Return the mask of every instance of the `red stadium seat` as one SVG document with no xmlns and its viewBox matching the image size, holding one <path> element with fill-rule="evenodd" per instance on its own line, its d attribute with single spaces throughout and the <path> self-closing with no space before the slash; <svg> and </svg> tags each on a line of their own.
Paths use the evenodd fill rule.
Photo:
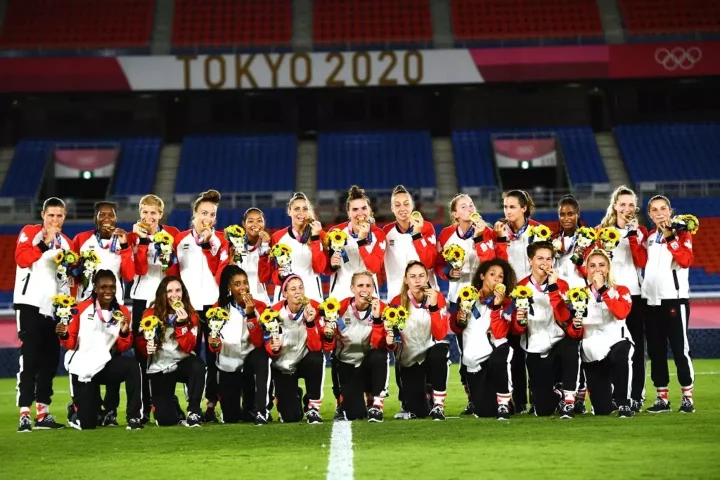
<svg viewBox="0 0 720 480">
<path fill-rule="evenodd" d="M 17 239 L 17 235 L 0 235 L 0 291 L 13 291 L 16 269 L 14 257 L 15 250 Z"/>
<path fill-rule="evenodd" d="M 717 239 L 720 234 L 720 218 L 700 218 L 701 227 L 696 235 L 693 239 L 694 260 L 693 267 L 704 267 L 708 273 L 720 273 L 720 253 L 717 248 Z"/>
<path fill-rule="evenodd" d="M 353 44 L 360 45 L 393 43 L 398 44 L 428 43 L 432 41 L 432 24 L 428 0 L 314 0 L 314 45 L 338 45 Z"/>
<path fill-rule="evenodd" d="M 154 0 L 9 0 L 6 15 L 0 36 L 0 47 L 23 49 L 129 48 L 148 48 L 152 32 L 154 17 Z"/>
<path fill-rule="evenodd" d="M 626 28 L 629 33 L 638 35 L 663 33 L 674 34 L 688 32 L 720 32 L 720 3 L 716 0 L 619 0 L 619 4 Z"/>
<path fill-rule="evenodd" d="M 175 12 L 173 28 L 173 46 L 180 48 L 203 47 L 230 47 L 234 46 L 245 47 L 252 46 L 265 47 L 278 45 L 289 47 L 292 39 L 292 0 L 176 0 L 175 5 Z"/>
<path fill-rule="evenodd" d="M 585 36 L 598 37 L 603 35 L 603 29 L 595 0 L 451 0 L 452 22 L 456 41 L 481 41 L 518 40 L 541 37 L 560 38 L 568 38 Z"/>
</svg>

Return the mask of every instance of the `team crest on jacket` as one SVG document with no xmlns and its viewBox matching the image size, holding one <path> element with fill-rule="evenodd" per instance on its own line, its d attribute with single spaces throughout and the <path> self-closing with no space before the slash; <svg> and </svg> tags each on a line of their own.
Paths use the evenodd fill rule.
<svg viewBox="0 0 720 480">
<path fill-rule="evenodd" d="M 394 239 L 390 239 L 392 240 L 388 240 L 388 244 L 390 247 L 394 246 Z"/>
<path fill-rule="evenodd" d="M 251 322 L 248 322 L 247 327 L 249 330 L 253 330 L 255 328 L 255 324 Z"/>
<path fill-rule="evenodd" d="M 28 239 L 27 235 L 23 232 L 22 232 L 18 240 L 19 243 L 22 243 L 27 241 Z"/>
</svg>

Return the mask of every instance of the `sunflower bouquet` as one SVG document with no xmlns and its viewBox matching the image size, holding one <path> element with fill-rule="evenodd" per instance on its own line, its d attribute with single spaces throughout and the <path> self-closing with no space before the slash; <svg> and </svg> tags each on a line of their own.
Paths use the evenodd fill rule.
<svg viewBox="0 0 720 480">
<path fill-rule="evenodd" d="M 67 326 L 72 320 L 72 316 L 77 313 L 77 302 L 75 298 L 69 295 L 59 294 L 61 295 L 56 295 L 51 298 L 53 317 L 55 321 Z"/>
<path fill-rule="evenodd" d="M 328 233 L 325 238 L 328 248 L 335 253 L 343 254 L 347 241 L 348 236 L 346 232 L 342 230 L 335 228 Z"/>
<path fill-rule="evenodd" d="M 577 232 L 577 246 L 586 249 L 597 241 L 597 233 L 595 229 L 588 227 L 580 227 Z M 581 259 L 581 255 L 576 252 L 575 251 L 571 257 L 571 261 L 576 265 Z"/>
<path fill-rule="evenodd" d="M 292 250 L 290 246 L 286 244 L 282 243 L 277 244 L 273 245 L 270 251 L 270 257 L 274 259 L 277 265 L 281 271 L 281 275 L 286 276 L 291 273 L 291 254 Z"/>
<path fill-rule="evenodd" d="M 221 307 L 215 307 L 208 310 L 206 314 L 206 318 L 208 322 L 208 326 L 210 331 L 210 336 L 212 339 L 216 339 L 220 336 L 220 332 L 225 324 L 229 319 L 230 315 L 228 310 Z"/>
<path fill-rule="evenodd" d="M 174 238 L 168 233 L 164 231 L 159 231 L 154 234 L 152 239 L 155 247 L 155 261 L 161 262 L 163 273 L 173 264 L 173 250 Z"/>
<path fill-rule="evenodd" d="M 70 272 L 79 259 L 79 255 L 71 249 L 64 249 L 58 251 L 55 255 L 54 260 L 56 267 L 56 275 L 58 280 L 62 283 L 67 282 L 68 278 L 68 272 Z"/>
<path fill-rule="evenodd" d="M 567 296 L 570 309 L 573 314 L 574 318 L 580 319 L 586 317 L 587 313 L 589 298 L 589 294 L 585 288 L 576 287 L 569 290 Z"/>
<path fill-rule="evenodd" d="M 280 317 L 278 312 L 270 308 L 264 310 L 260 317 L 260 323 L 264 331 L 271 335 L 272 338 L 278 338 L 281 332 L 281 328 Z"/>
<path fill-rule="evenodd" d="M 468 314 L 470 313 L 473 307 L 479 296 L 478 289 L 470 285 L 464 287 L 459 291 L 458 296 L 458 300 L 461 311 L 462 310 Z"/>
<path fill-rule="evenodd" d="M 141 320 L 140 327 L 144 338 L 147 342 L 148 346 L 155 346 L 155 339 L 157 335 L 160 324 L 160 319 L 154 315 L 150 315 L 152 316 L 145 317 Z"/>
<path fill-rule="evenodd" d="M 326 300 L 320 305 L 320 309 L 323 311 L 325 320 L 332 328 L 333 332 L 334 332 L 338 322 L 340 305 L 336 298 L 331 297 Z M 332 334 L 326 334 L 327 340 L 332 340 Z"/>
<path fill-rule="evenodd" d="M 621 239 L 620 233 L 618 229 L 614 227 L 605 227 L 600 230 L 598 236 L 599 241 L 601 248 L 609 252 L 615 249 L 619 243 Z"/>
<path fill-rule="evenodd" d="M 537 225 L 529 225 L 526 231 L 526 234 L 529 238 L 529 243 L 534 243 L 540 241 L 548 241 L 551 237 L 552 233 L 549 227 L 541 224 Z"/>
<path fill-rule="evenodd" d="M 449 266 L 453 269 L 460 269 L 463 267 L 465 258 L 465 251 L 460 245 L 452 244 L 445 247 L 442 252 L 443 257 Z"/>
<path fill-rule="evenodd" d="M 79 275 L 81 278 L 81 282 L 83 289 L 87 289 L 98 266 L 101 260 L 98 254 L 93 250 L 90 250 L 81 252 L 80 257 L 79 268 L 80 270 Z"/>
<path fill-rule="evenodd" d="M 387 331 L 392 331 L 394 336 L 395 343 L 401 343 L 402 341 L 400 334 L 404 328 L 405 328 L 408 314 L 406 309 L 401 306 L 396 307 L 386 307 L 383 313 L 384 324 Z"/>
<path fill-rule="evenodd" d="M 697 234 L 699 227 L 699 221 L 697 217 L 688 213 L 683 215 L 675 215 L 671 220 L 672 228 L 673 228 L 679 231 L 687 231 L 693 235 Z"/>
<path fill-rule="evenodd" d="M 246 231 L 242 226 L 235 224 L 225 228 L 224 233 L 234 248 L 233 262 L 237 262 L 242 260 L 242 256 L 247 254 L 247 248 Z"/>
<path fill-rule="evenodd" d="M 524 285 L 517 285 L 511 292 L 509 296 L 513 302 L 514 308 L 520 310 L 531 311 L 531 306 L 533 302 L 533 291 L 531 288 Z M 526 324 L 527 320 L 526 318 L 521 324 L 522 325 Z"/>
</svg>

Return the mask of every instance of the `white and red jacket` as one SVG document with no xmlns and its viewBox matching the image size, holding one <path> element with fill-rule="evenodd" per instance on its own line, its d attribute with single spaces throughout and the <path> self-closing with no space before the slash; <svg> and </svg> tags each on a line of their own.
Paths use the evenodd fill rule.
<svg viewBox="0 0 720 480">
<path fill-rule="evenodd" d="M 660 305 L 662 300 L 675 299 L 689 299 L 689 268 L 693 265 L 694 256 L 692 245 L 692 235 L 688 232 L 677 232 L 676 236 L 672 236 L 666 239 L 660 234 L 659 239 L 657 230 L 652 230 L 649 234 L 647 240 L 647 261 L 645 267 L 645 275 L 641 291 L 642 297 L 647 300 L 648 305 L 655 306 Z"/>
<path fill-rule="evenodd" d="M 362 270 L 368 270 L 373 273 L 373 279 L 376 286 L 375 296 L 379 298 L 377 276 L 381 271 L 383 266 L 387 244 L 384 232 L 373 224 L 371 228 L 372 241 L 370 244 L 367 238 L 359 241 L 355 239 L 349 221 L 329 229 L 331 230 L 336 228 L 343 231 L 347 234 L 347 240 L 345 251 L 348 261 L 343 261 L 341 265 L 337 270 L 333 270 L 330 264 L 331 251 L 326 252 L 328 256 L 326 273 L 331 276 L 329 297 L 344 298 L 352 296 L 350 288 L 352 275 L 356 272 Z"/>
<path fill-rule="evenodd" d="M 69 323 L 66 337 L 60 337 L 60 345 L 67 349 L 64 362 L 65 367 L 68 372 L 77 376 L 79 381 L 86 383 L 91 381 L 93 377 L 103 369 L 114 353 L 121 353 L 130 349 L 133 344 L 133 336 L 130 328 L 126 334 L 121 334 L 119 324 L 112 322 L 112 310 L 98 310 L 96 302 L 92 298 L 78 303 L 77 312 Z M 128 319 L 131 315 L 125 306 L 118 305 L 119 308 Z"/>
<path fill-rule="evenodd" d="M 218 287 L 215 278 L 221 264 L 228 259 L 228 244 L 223 232 L 214 230 L 209 242 L 202 242 L 195 231 L 191 229 L 180 233 L 175 237 L 175 249 L 178 260 L 180 276 L 188 291 L 193 308 L 199 311 L 203 311 L 205 307 L 212 305 L 218 300 Z"/>
<path fill-rule="evenodd" d="M 38 307 L 40 314 L 48 316 L 52 314 L 52 306 L 51 297 L 60 293 L 69 294 L 69 288 L 60 284 L 56 274 L 57 265 L 54 261 L 54 257 L 60 249 L 73 249 L 72 241 L 61 232 L 59 245 L 56 238 L 51 247 L 44 243 L 43 225 L 28 225 L 23 228 L 18 236 L 15 253 L 16 272 L 13 301 L 14 305 L 26 305 Z M 69 270 L 66 275 L 72 276 Z"/>
<path fill-rule="evenodd" d="M 226 307 L 230 314 L 230 318 L 224 325 L 220 333 L 220 346 L 214 347 L 210 343 L 210 350 L 217 354 L 216 364 L 219 370 L 231 373 L 242 370 L 247 355 L 256 348 L 265 349 L 270 355 L 274 355 L 269 344 L 265 342 L 262 328 L 257 319 L 267 307 L 263 302 L 254 299 L 255 311 L 250 314 L 246 314 L 244 308 L 232 304 Z"/>
<path fill-rule="evenodd" d="M 611 347 L 617 343 L 626 339 L 633 340 L 626 326 L 626 318 L 632 309 L 632 297 L 628 288 L 619 284 L 613 287 L 605 286 L 596 291 L 590 287 L 586 288 L 590 298 L 588 305 L 587 315 L 582 321 L 582 341 L 581 346 L 582 358 L 584 362 L 594 362 L 602 360 L 609 354 Z"/>
<path fill-rule="evenodd" d="M 355 297 L 345 298 L 340 303 L 339 318 L 329 350 L 334 351 L 334 356 L 342 362 L 354 365 L 358 368 L 368 352 L 375 348 L 384 350 L 388 347 L 385 341 L 386 331 L 383 318 L 376 318 L 372 315 L 370 306 L 360 312 L 355 306 Z M 381 315 L 386 305 L 381 301 L 380 309 Z"/>
<path fill-rule="evenodd" d="M 280 243 L 288 245 L 291 250 L 291 262 L 290 266 L 292 273 L 299 276 L 303 281 L 306 297 L 321 303 L 323 298 L 320 275 L 325 271 L 328 261 L 324 249 L 325 232 L 321 231 L 318 235 L 310 237 L 306 243 L 302 243 L 290 226 L 277 231 L 272 235 L 270 246 Z M 281 287 L 284 279 L 280 277 L 279 269 L 273 260 L 271 262 L 272 270 L 271 279 L 276 286 Z M 274 298 L 277 303 L 282 297 L 281 288 L 275 288 Z"/>
<path fill-rule="evenodd" d="M 462 346 L 463 344 L 461 363 L 472 373 L 481 371 L 483 365 L 489 358 L 494 349 L 507 342 L 507 335 L 510 329 L 510 319 L 502 317 L 502 312 L 509 307 L 511 303 L 510 299 L 506 299 L 502 305 L 488 305 L 481 300 L 477 300 L 467 319 L 467 324 L 464 328 L 457 324 L 457 311 L 450 316 L 450 328 L 458 336 L 462 335 Z"/>
<path fill-rule="evenodd" d="M 552 240 L 554 246 L 559 245 L 560 247 L 557 252 L 558 256 L 556 259 L 556 267 L 561 278 L 567 282 L 570 288 L 583 287 L 587 286 L 587 271 L 584 265 L 585 255 L 579 259 L 579 264 L 573 263 L 572 257 L 575 252 L 577 238 L 577 234 L 571 236 L 567 236 L 562 233 L 555 233 Z M 588 249 L 592 250 L 592 244 Z"/>
<path fill-rule="evenodd" d="M 193 314 L 185 324 L 180 326 L 165 324 L 165 331 L 163 340 L 152 356 L 148 356 L 147 349 L 147 342 L 143 336 L 142 328 L 135 340 L 135 346 L 147 359 L 147 374 L 164 373 L 171 373 L 177 369 L 177 364 L 182 360 L 194 354 L 194 350 L 197 342 L 198 326 L 198 319 L 197 314 Z M 143 318 L 150 316 L 155 314 L 154 308 L 148 308 L 143 314 Z M 166 319 L 161 319 L 161 321 L 166 321 Z"/>
<path fill-rule="evenodd" d="M 240 261 L 234 262 L 231 254 L 220 266 L 216 274 L 216 281 L 219 285 L 222 272 L 227 265 L 234 263 L 243 270 L 247 274 L 249 286 L 249 291 L 253 298 L 262 302 L 266 305 L 271 304 L 265 283 L 271 282 L 273 269 L 268 256 L 270 247 L 268 243 L 261 243 L 259 238 L 255 246 L 247 245 L 248 252 Z"/>
<path fill-rule="evenodd" d="M 633 296 L 641 294 L 641 286 L 643 281 L 641 271 L 647 263 L 647 255 L 646 242 L 648 238 L 648 230 L 643 226 L 639 226 L 637 230 L 630 231 L 616 227 L 620 233 L 621 239 L 617 246 L 612 252 L 612 257 L 611 262 L 614 281 L 619 284 L 626 286 Z M 601 227 L 597 227 L 598 233 Z"/>
<path fill-rule="evenodd" d="M 120 304 L 124 304 L 125 291 L 124 281 L 131 282 L 135 274 L 135 268 L 132 249 L 126 244 L 117 244 L 115 253 L 111 251 L 112 239 L 101 239 L 96 230 L 78 233 L 73 240 L 74 251 L 80 254 L 87 251 L 94 251 L 100 259 L 100 263 L 96 266 L 96 270 L 105 269 L 112 271 L 116 277 L 116 298 Z M 83 288 L 81 279 L 76 277 L 77 296 L 78 302 L 89 298 L 92 293 L 92 280 L 90 280 L 87 287 Z"/>
<path fill-rule="evenodd" d="M 510 227 L 506 225 L 506 229 L 509 236 L 496 238 L 496 250 L 497 256 L 507 260 L 514 269 L 517 278 L 523 278 L 529 276 L 531 271 L 527 254 L 527 248 L 529 244 L 530 238 L 527 234 L 527 228 L 531 226 L 536 226 L 541 224 L 531 219 L 527 219 L 526 225 L 521 228 L 522 231 L 518 234 L 511 232 Z"/>
<path fill-rule="evenodd" d="M 385 253 L 384 264 L 388 294 L 387 298 L 391 299 L 400 294 L 407 264 L 411 261 L 421 261 L 428 270 L 432 271 L 435 265 L 437 254 L 437 241 L 433 225 L 426 221 L 423 225 L 422 230 L 416 233 L 411 230 L 403 232 L 397 222 L 387 224 L 383 229 L 387 244 Z M 432 288 L 437 286 L 434 275 L 430 281 Z"/>
<path fill-rule="evenodd" d="M 448 301 L 456 303 L 459 290 L 466 286 L 470 285 L 474 274 L 481 262 L 490 260 L 496 256 L 496 244 L 492 229 L 486 228 L 480 236 L 474 238 L 472 233 L 468 238 L 463 239 L 457 225 L 450 225 L 441 231 L 437 244 L 437 253 L 435 269 L 436 274 L 447 281 L 451 269 L 442 254 L 444 248 L 450 245 L 458 245 L 466 252 L 460 278 L 450 282 L 448 292 Z"/>
<path fill-rule="evenodd" d="M 449 332 L 449 317 L 444 296 L 439 292 L 437 305 L 432 307 L 425 305 L 425 300 L 416 307 L 411 301 L 409 308 L 409 316 L 407 320 L 405 329 L 401 332 L 402 342 L 397 348 L 396 357 L 400 367 L 410 367 L 416 364 L 421 364 L 425 361 L 428 350 L 437 343 L 446 343 L 445 339 Z M 389 304 L 393 306 L 401 305 L 401 296 L 396 296 Z"/>
<path fill-rule="evenodd" d="M 152 240 L 151 235 L 146 238 L 141 238 L 135 234 L 129 234 L 129 242 L 133 249 L 134 254 L 135 274 L 134 282 L 131 291 L 131 298 L 135 300 L 142 300 L 149 302 L 155 299 L 157 289 L 163 278 L 167 275 L 179 275 L 179 269 L 177 264 L 171 266 L 163 273 L 161 261 L 156 260 L 156 244 Z M 160 225 L 158 231 L 163 231 L 171 235 L 174 239 L 179 235 L 179 231 L 176 227 Z"/>
<path fill-rule="evenodd" d="M 273 310 L 279 312 L 282 330 L 281 339 L 282 346 L 279 352 L 273 357 L 272 365 L 283 373 L 294 373 L 299 362 L 310 352 L 322 351 L 323 347 L 321 336 L 322 328 L 320 324 L 320 318 L 317 313 L 312 323 L 306 323 L 304 316 L 304 308 L 294 314 L 288 310 L 286 301 L 281 301 L 272 306 Z M 311 299 L 310 304 L 319 312 L 319 303 Z"/>
<path fill-rule="evenodd" d="M 528 312 L 527 325 L 523 326 L 518 324 L 516 311 L 514 312 L 511 327 L 511 332 L 516 335 L 521 335 L 520 345 L 527 353 L 537 353 L 544 357 L 548 355 L 553 346 L 566 336 L 577 339 L 582 338 L 582 331 L 573 329 L 571 315 L 564 298 L 568 290 L 568 284 L 563 280 L 559 279 L 556 284 L 550 285 L 547 281 L 538 287 L 529 275 L 517 284 L 528 286 L 533 289 L 532 313 Z"/>
</svg>

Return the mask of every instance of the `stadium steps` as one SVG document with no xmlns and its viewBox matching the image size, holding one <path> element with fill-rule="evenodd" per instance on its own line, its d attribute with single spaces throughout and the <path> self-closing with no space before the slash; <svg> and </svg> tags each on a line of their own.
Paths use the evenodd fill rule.
<svg viewBox="0 0 720 480">
<path fill-rule="evenodd" d="M 621 14 L 616 0 L 596 0 L 599 13 L 604 32 L 606 44 L 619 44 L 625 42 L 625 37 Z"/>
<path fill-rule="evenodd" d="M 151 55 L 166 55 L 170 54 L 172 46 L 172 37 L 175 0 L 155 0 L 155 18 L 151 40 Z"/>
<path fill-rule="evenodd" d="M 307 194 L 311 201 L 316 201 L 318 172 L 317 169 L 317 141 L 313 140 L 298 141 L 296 178 L 295 185 L 296 190 Z"/>
<path fill-rule="evenodd" d="M 157 174 L 154 187 L 154 193 L 163 199 L 166 204 L 165 217 L 168 218 L 172 210 L 172 202 L 170 202 L 173 196 L 176 182 L 177 170 L 179 165 L 180 157 L 181 145 L 177 144 L 163 145 L 160 157 Z"/>
<path fill-rule="evenodd" d="M 0 185 L 3 184 L 8 170 L 13 160 L 15 152 L 15 148 L 2 148 L 0 151 Z"/>
<path fill-rule="evenodd" d="M 454 44 L 454 39 L 452 31 L 452 25 L 450 8 L 448 0 L 429 0 L 432 25 L 432 33 L 433 43 L 435 48 L 453 48 Z"/>
<path fill-rule="evenodd" d="M 299 50 L 303 51 L 312 49 L 313 45 L 313 4 L 312 0 L 294 0 L 292 3 L 293 17 L 292 46 L 294 50 Z"/>
<path fill-rule="evenodd" d="M 438 200 L 442 206 L 447 204 L 458 191 L 458 184 L 454 158 L 451 141 L 446 136 L 432 139 L 433 160 L 435 171 L 437 194 L 438 192 Z"/>
<path fill-rule="evenodd" d="M 630 179 L 615 138 L 613 132 L 602 132 L 595 135 L 596 140 L 604 166 L 609 178 L 609 182 L 611 186 L 625 185 L 630 186 Z"/>
</svg>

